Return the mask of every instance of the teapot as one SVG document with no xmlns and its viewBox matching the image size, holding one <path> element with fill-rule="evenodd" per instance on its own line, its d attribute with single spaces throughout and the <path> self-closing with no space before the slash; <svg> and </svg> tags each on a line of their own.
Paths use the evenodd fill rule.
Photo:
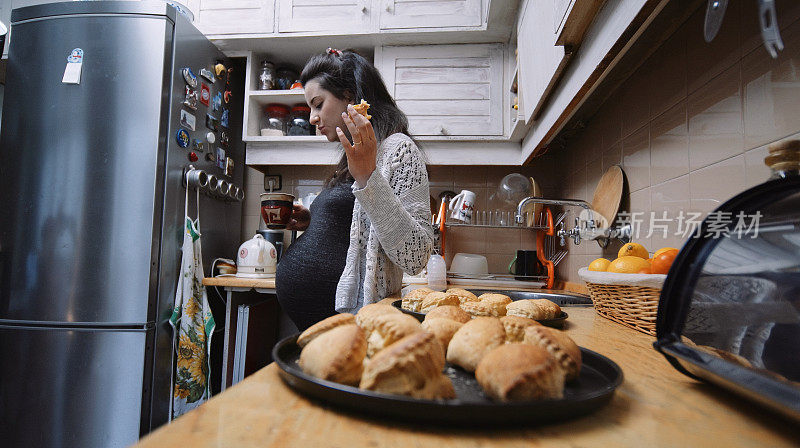
<svg viewBox="0 0 800 448">
<path fill-rule="evenodd" d="M 274 245 L 269 242 L 261 234 L 256 234 L 253 238 L 243 243 L 240 247 L 237 256 L 237 270 L 236 277 L 245 278 L 272 278 L 275 276 L 277 261 L 277 251 Z"/>
</svg>

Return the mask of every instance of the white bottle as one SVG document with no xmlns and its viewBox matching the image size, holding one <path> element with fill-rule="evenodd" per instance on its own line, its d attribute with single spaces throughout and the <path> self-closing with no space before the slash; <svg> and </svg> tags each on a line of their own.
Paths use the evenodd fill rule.
<svg viewBox="0 0 800 448">
<path fill-rule="evenodd" d="M 447 288 L 446 271 L 446 266 L 445 261 L 441 255 L 432 253 L 427 264 L 427 271 L 428 287 L 433 290 L 438 291 L 443 291 Z"/>
</svg>

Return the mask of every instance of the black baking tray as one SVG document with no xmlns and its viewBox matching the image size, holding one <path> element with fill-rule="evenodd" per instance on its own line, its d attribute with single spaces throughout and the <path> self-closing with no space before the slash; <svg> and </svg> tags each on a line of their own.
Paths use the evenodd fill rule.
<svg viewBox="0 0 800 448">
<path fill-rule="evenodd" d="M 484 395 L 473 374 L 448 364 L 444 372 L 451 379 L 457 395 L 457 399 L 440 401 L 416 399 L 403 396 L 379 393 L 320 379 L 303 373 L 298 364 L 301 350 L 296 343 L 298 335 L 293 335 L 282 340 L 274 347 L 272 355 L 279 368 L 280 377 L 291 387 L 302 394 L 340 408 L 370 416 L 377 416 L 406 421 L 436 424 L 479 426 L 495 425 L 533 425 L 549 422 L 562 421 L 590 413 L 600 408 L 610 400 L 615 390 L 623 382 L 623 373 L 619 366 L 609 359 L 591 350 L 581 348 L 583 363 L 579 378 L 566 384 L 563 399 L 508 403 L 493 402 Z"/>
<path fill-rule="evenodd" d="M 564 323 L 568 317 L 568 314 L 566 312 L 562 311 L 560 315 L 553 319 L 549 319 L 537 320 L 540 324 L 551 327 L 558 328 L 563 327 Z M 402 307 L 402 300 L 399 299 L 392 302 L 392 306 L 398 309 L 402 312 L 406 314 L 410 315 L 414 317 L 421 322 L 424 321 L 426 314 L 424 313 L 407 310 Z"/>
</svg>

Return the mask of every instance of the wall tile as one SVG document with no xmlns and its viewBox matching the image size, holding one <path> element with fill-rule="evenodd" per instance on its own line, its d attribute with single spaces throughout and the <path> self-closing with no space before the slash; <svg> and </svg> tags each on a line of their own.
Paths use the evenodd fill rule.
<svg viewBox="0 0 800 448">
<path fill-rule="evenodd" d="M 690 207 L 692 211 L 707 213 L 716 208 L 724 202 L 747 188 L 745 169 L 745 159 L 743 154 L 703 168 L 690 173 Z"/>
<path fill-rule="evenodd" d="M 588 197 L 593 196 L 595 190 L 603 174 L 602 158 L 597 158 L 592 160 L 587 163 L 586 186 L 586 193 Z"/>
<path fill-rule="evenodd" d="M 243 215 L 251 215 L 260 213 L 261 204 L 260 193 L 263 192 L 254 187 L 250 186 L 246 186 L 244 202 L 243 203 L 243 209 L 242 211 Z M 263 187 L 260 189 L 263 190 Z"/>
<path fill-rule="evenodd" d="M 491 274 L 508 274 L 508 266 L 514 256 L 513 254 L 486 254 L 489 272 Z"/>
<path fill-rule="evenodd" d="M 649 78 L 650 74 L 648 66 L 643 66 L 632 75 L 622 88 L 622 112 L 621 116 L 622 124 L 622 138 L 626 137 L 638 130 L 647 123 L 649 116 L 649 97 L 652 86 Z"/>
<path fill-rule="evenodd" d="M 630 194 L 630 206 L 631 220 L 633 224 L 633 232 L 632 241 L 642 244 L 649 250 L 651 250 L 650 237 L 647 236 L 650 227 L 650 213 L 651 209 L 650 198 L 650 188 L 644 188 Z"/>
<path fill-rule="evenodd" d="M 651 187 L 650 192 L 651 209 L 654 214 L 653 236 L 651 236 L 652 252 L 661 247 L 681 247 L 685 238 L 675 234 L 680 231 L 678 218 L 682 212 L 690 209 L 690 183 L 688 174 Z M 666 236 L 661 228 L 656 228 L 655 224 L 666 226 Z"/>
<path fill-rule="evenodd" d="M 570 185 L 570 190 L 571 194 L 570 198 L 586 200 L 587 194 L 587 170 L 585 166 L 578 170 L 570 176 L 568 180 Z"/>
<path fill-rule="evenodd" d="M 601 137 L 602 144 L 601 148 L 605 151 L 611 146 L 620 142 L 622 133 L 621 110 L 621 103 L 617 98 L 613 97 L 607 100 L 595 115 L 594 119 L 597 123 Z"/>
<path fill-rule="evenodd" d="M 488 253 L 503 254 L 513 254 L 521 245 L 521 230 L 515 229 L 492 229 L 490 234 L 487 233 L 486 240 L 486 247 L 485 251 Z"/>
<path fill-rule="evenodd" d="M 768 145 L 766 145 L 747 151 L 744 155 L 745 159 L 746 179 L 747 187 L 751 187 L 764 182 L 770 177 L 772 172 L 770 168 L 764 164 L 764 160 L 768 153 Z"/>
<path fill-rule="evenodd" d="M 714 79 L 700 90 L 690 95 L 688 101 L 688 123 L 690 151 L 690 168 L 694 170 L 728 158 L 743 152 L 742 102 L 740 92 L 740 66 L 738 63 Z"/>
<path fill-rule="evenodd" d="M 484 229 L 463 227 L 459 228 L 456 227 L 447 229 L 446 240 L 447 243 L 452 243 L 452 249 L 450 250 L 453 254 L 458 252 L 478 254 L 483 254 L 487 252 L 487 247 L 486 243 L 487 233 Z"/>
<path fill-rule="evenodd" d="M 461 189 L 486 188 L 487 183 L 487 166 L 457 166 L 453 168 L 453 183 Z"/>
<path fill-rule="evenodd" d="M 295 185 L 310 186 L 323 186 L 324 181 L 333 170 L 333 167 L 329 166 L 307 165 L 309 166 L 296 166 L 294 170 L 295 181 Z"/>
<path fill-rule="evenodd" d="M 682 101 L 652 120 L 650 127 L 651 164 L 651 183 L 656 184 L 689 173 L 689 145 L 688 128 L 686 114 L 686 102 Z"/>
<path fill-rule="evenodd" d="M 691 94 L 737 62 L 741 56 L 741 51 L 739 45 L 740 19 L 740 12 L 741 2 L 729 2 L 723 23 L 717 35 L 710 43 L 706 43 L 703 37 L 703 32 L 705 17 L 705 8 L 698 8 L 678 32 L 687 36 L 687 72 L 688 92 Z"/>
<path fill-rule="evenodd" d="M 622 148 L 623 150 L 623 167 L 628 183 L 630 192 L 634 192 L 647 187 L 650 185 L 650 170 L 651 162 L 650 158 L 649 131 L 648 127 L 645 127 L 623 140 Z"/>
<path fill-rule="evenodd" d="M 444 187 L 451 190 L 453 186 L 453 166 L 428 166 L 429 176 L 429 185 L 432 187 Z"/>
<path fill-rule="evenodd" d="M 242 215 L 242 240 L 251 238 L 255 234 L 258 229 L 261 218 L 260 214 L 255 215 Z"/>
<path fill-rule="evenodd" d="M 612 166 L 617 165 L 622 166 L 622 142 L 617 142 L 605 150 L 602 157 L 602 167 L 604 173 Z"/>
<path fill-rule="evenodd" d="M 652 65 L 652 73 L 650 95 L 650 117 L 656 117 L 680 101 L 685 99 L 687 95 L 686 60 L 686 36 L 681 33 L 674 33 L 653 55 L 646 63 Z"/>
</svg>

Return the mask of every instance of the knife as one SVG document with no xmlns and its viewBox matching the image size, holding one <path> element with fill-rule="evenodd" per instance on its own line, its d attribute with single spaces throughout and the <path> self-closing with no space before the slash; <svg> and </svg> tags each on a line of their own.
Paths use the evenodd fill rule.
<svg viewBox="0 0 800 448">
<path fill-rule="evenodd" d="M 728 0 L 708 0 L 704 26 L 704 37 L 706 42 L 709 43 L 715 38 L 721 26 L 727 6 Z"/>
</svg>

